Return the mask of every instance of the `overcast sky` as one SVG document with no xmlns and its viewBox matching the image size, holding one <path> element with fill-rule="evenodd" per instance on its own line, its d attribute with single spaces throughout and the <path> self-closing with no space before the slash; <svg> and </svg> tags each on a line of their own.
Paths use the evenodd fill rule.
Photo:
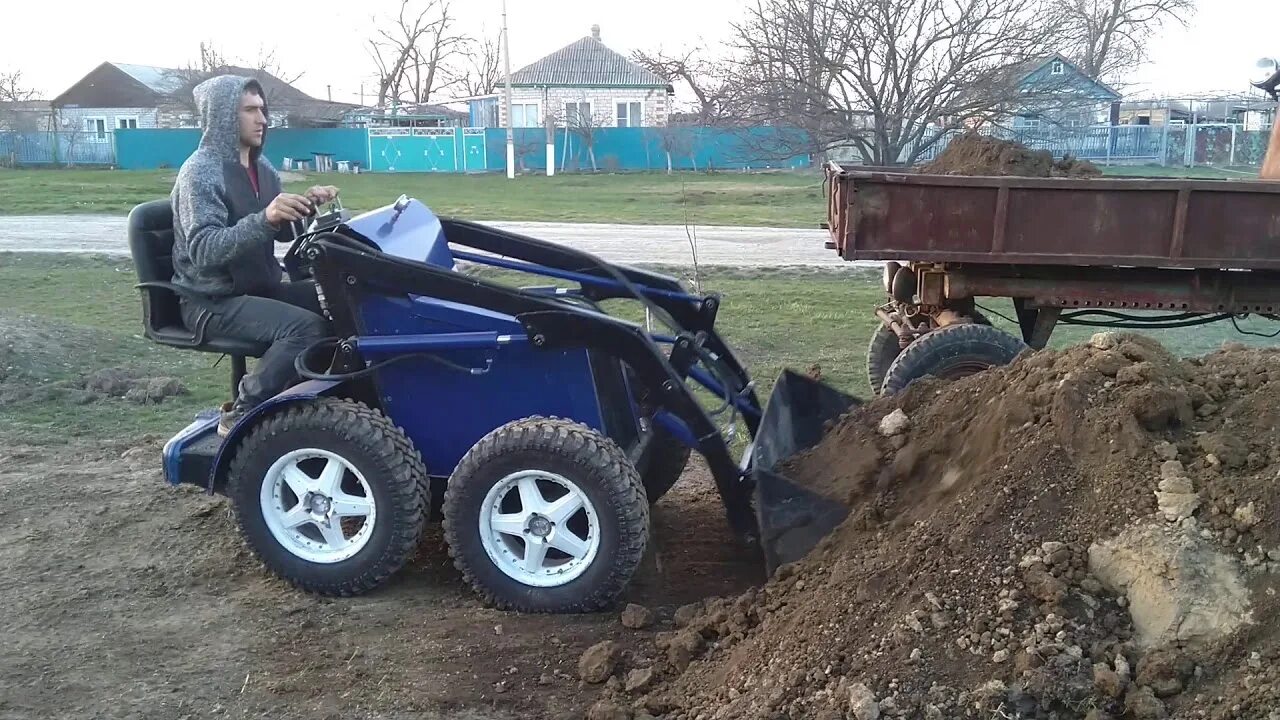
<svg viewBox="0 0 1280 720">
<path fill-rule="evenodd" d="M 196 57 L 200 40 L 212 40 L 229 56 L 253 60 L 261 47 L 271 48 L 288 71 L 305 73 L 297 86 L 322 99 L 331 85 L 333 100 L 357 102 L 362 80 L 369 98 L 373 65 L 363 46 L 377 25 L 372 16 L 395 12 L 399 0 L 308 0 L 291 4 L 269 0 L 222 0 L 189 4 L 195 21 L 181 22 L 174 0 L 62 0 L 56 3 L 5 0 L 5 32 L 0 47 L 0 70 L 21 69 L 28 84 L 52 98 L 104 60 L 163 66 L 182 66 Z M 730 20 L 739 17 L 744 0 L 656 0 L 613 4 L 596 0 L 508 0 L 513 71 L 589 33 L 591 24 L 601 24 L 604 43 L 625 54 L 637 48 L 677 48 L 724 38 Z M 1130 79 L 1141 84 L 1134 94 L 1182 94 L 1245 90 L 1250 69 L 1259 57 L 1280 55 L 1280 3 L 1276 0 L 1202 0 L 1188 28 L 1171 27 L 1151 44 L 1151 62 Z M 462 24 L 475 32 L 496 30 L 501 24 L 501 0 L 453 0 Z M 153 33 L 142 30 L 144 22 L 163 29 Z"/>
</svg>

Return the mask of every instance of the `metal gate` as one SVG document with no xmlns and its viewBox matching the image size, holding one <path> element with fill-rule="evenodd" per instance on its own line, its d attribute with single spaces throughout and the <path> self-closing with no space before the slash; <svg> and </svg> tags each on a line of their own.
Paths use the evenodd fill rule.
<svg viewBox="0 0 1280 720">
<path fill-rule="evenodd" d="M 459 171 L 458 156 L 458 133 L 456 128 L 369 128 L 369 135 L 371 170 L 378 172 L 455 172 Z"/>
</svg>

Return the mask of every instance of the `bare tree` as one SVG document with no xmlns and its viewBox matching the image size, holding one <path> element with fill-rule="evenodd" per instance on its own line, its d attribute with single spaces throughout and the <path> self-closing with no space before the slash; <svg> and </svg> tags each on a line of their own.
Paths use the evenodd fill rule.
<svg viewBox="0 0 1280 720">
<path fill-rule="evenodd" d="M 30 111 L 24 104 L 37 100 L 38 93 L 24 84 L 21 70 L 0 72 L 0 132 L 17 132 L 27 130 L 34 120 Z"/>
<path fill-rule="evenodd" d="M 1019 85 L 1019 72 L 1029 60 L 1047 55 L 1057 29 L 1049 0 L 757 0 L 744 21 L 734 25 L 740 55 L 735 65 L 738 86 L 752 90 L 737 103 L 734 113 L 758 124 L 798 128 L 812 142 L 809 152 L 821 152 L 836 145 L 852 143 L 870 163 L 886 165 L 911 162 L 946 133 L 971 121 L 1056 94 L 1044 86 L 1029 94 Z"/>
<path fill-rule="evenodd" d="M 462 92 L 469 96 L 489 95 L 495 91 L 502 76 L 501 70 L 500 43 L 501 37 L 500 33 L 493 36 L 483 35 L 466 43 L 465 49 L 460 52 L 463 59 L 458 83 Z"/>
<path fill-rule="evenodd" d="M 593 106 L 586 102 L 571 102 L 566 104 L 563 114 L 555 115 L 554 119 L 562 123 L 569 133 L 578 138 L 580 142 L 587 152 L 592 171 L 598 171 L 595 149 L 599 129 L 608 126 L 610 120 L 604 114 L 593 112 Z"/>
<path fill-rule="evenodd" d="M 1195 8 L 1195 0 L 1069 0 L 1062 8 L 1065 23 L 1063 35 L 1068 47 L 1062 51 L 1074 60 L 1086 74 L 1095 79 L 1107 78 L 1116 80 L 1145 60 L 1147 40 L 1168 20 L 1184 24 Z"/>
<path fill-rule="evenodd" d="M 377 37 L 368 40 L 368 49 L 377 69 L 378 83 L 377 105 L 384 108 L 389 100 L 425 104 L 435 94 L 461 82 L 461 75 L 450 71 L 451 64 L 460 59 L 469 48 L 471 39 L 456 29 L 456 17 L 452 14 L 450 0 L 401 0 L 397 17 L 391 21 L 392 29 L 379 31 Z"/>
<path fill-rule="evenodd" d="M 197 110 L 193 92 L 200 83 L 212 77 L 229 72 L 233 68 L 247 68 L 258 76 L 266 74 L 276 78 L 287 84 L 292 84 L 302 77 L 303 73 L 290 73 L 276 60 L 275 51 L 260 48 L 257 58 L 251 62 L 230 58 L 216 45 L 211 41 L 202 41 L 199 45 L 198 56 L 183 67 L 175 71 L 174 83 L 177 87 L 174 97 L 189 113 L 196 114 Z"/>
<path fill-rule="evenodd" d="M 667 54 L 660 49 L 653 52 L 635 51 L 632 56 L 633 61 L 670 83 L 682 83 L 689 87 L 696 99 L 695 111 L 698 125 L 709 126 L 722 124 L 726 120 L 735 88 L 731 82 L 729 74 L 724 71 L 725 62 L 708 59 L 704 49 L 693 49 L 674 54 Z"/>
</svg>

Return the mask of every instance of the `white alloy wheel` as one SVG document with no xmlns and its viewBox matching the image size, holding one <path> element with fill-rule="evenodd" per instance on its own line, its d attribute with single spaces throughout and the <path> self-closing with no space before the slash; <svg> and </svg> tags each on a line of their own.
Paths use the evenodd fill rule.
<svg viewBox="0 0 1280 720">
<path fill-rule="evenodd" d="M 307 448 L 290 452 L 277 459 L 268 470 L 261 485 L 260 508 L 269 531 L 279 544 L 291 554 L 306 561 L 324 564 L 336 563 L 353 557 L 363 549 L 372 535 L 377 515 L 375 499 L 369 483 L 353 465 L 337 454 L 323 450 Z"/>
<path fill-rule="evenodd" d="M 555 587 L 571 582 L 590 567 L 599 550 L 601 533 L 597 513 L 586 493 L 573 482 L 558 474 L 536 470 L 523 470 L 509 475 L 493 485 L 485 497 L 478 520 L 481 543 L 489 557 L 505 575 L 523 584 L 536 587 Z"/>
</svg>

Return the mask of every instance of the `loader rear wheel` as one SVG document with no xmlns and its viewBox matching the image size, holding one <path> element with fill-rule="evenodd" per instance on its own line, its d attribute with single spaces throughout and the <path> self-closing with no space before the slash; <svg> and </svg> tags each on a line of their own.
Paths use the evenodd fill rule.
<svg viewBox="0 0 1280 720">
<path fill-rule="evenodd" d="M 484 437 L 462 458 L 446 486 L 442 523 L 450 554 L 465 580 L 493 607 L 524 612 L 588 612 L 608 607 L 622 591 L 639 565 L 648 538 L 649 512 L 645 491 L 636 469 L 615 441 L 581 424 L 554 418 L 530 418 L 506 424 Z"/>
<path fill-rule="evenodd" d="M 892 395 L 904 389 L 913 382 L 929 375 L 948 380 L 962 377 L 1011 362 L 1029 346 L 1009 334 L 985 324 L 967 323 L 939 328 L 915 340 L 896 358 L 887 371 L 882 388 L 882 395 Z"/>
<path fill-rule="evenodd" d="M 227 489 L 240 530 L 249 549 L 267 569 L 298 588 L 321 595 L 348 596 L 362 594 L 382 584 L 410 560 L 423 532 L 426 472 L 419 455 L 403 432 L 382 414 L 362 404 L 335 398 L 323 398 L 293 405 L 258 422 L 239 445 L 230 466 Z"/>
</svg>

